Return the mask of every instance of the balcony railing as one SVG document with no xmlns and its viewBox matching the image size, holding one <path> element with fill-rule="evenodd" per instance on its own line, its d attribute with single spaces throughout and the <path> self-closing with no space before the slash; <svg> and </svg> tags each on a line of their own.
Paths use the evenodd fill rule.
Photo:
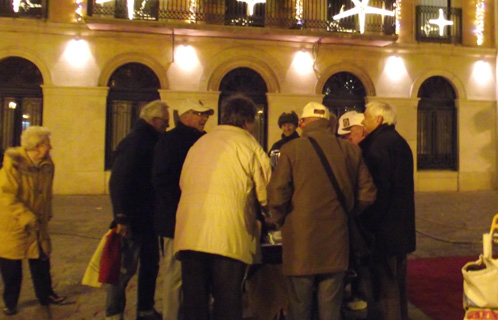
<svg viewBox="0 0 498 320">
<path fill-rule="evenodd" d="M 33 18 L 37 18 L 39 19 L 47 17 L 47 0 L 31 0 L 9 1 L 5 0 L 0 2 L 0 17 L 14 17 Z"/>
<path fill-rule="evenodd" d="M 110 18 L 159 21 L 175 23 L 182 23 L 205 24 L 293 29 L 313 29 L 339 32 L 356 33 L 360 32 L 359 22 L 360 20 L 357 14 L 338 20 L 332 19 L 336 14 L 354 8 L 355 4 L 351 1 L 342 1 L 330 0 L 268 0 L 264 3 L 251 5 L 242 0 L 135 0 L 130 11 L 127 5 L 130 0 L 90 0 L 88 7 L 88 16 L 96 18 Z M 365 32 L 370 34 L 391 35 L 395 33 L 395 18 L 391 16 L 384 16 L 377 14 L 367 14 L 365 21 Z M 383 8 L 388 11 L 394 12 L 395 0 L 371 0 L 368 5 L 378 8 Z"/>
<path fill-rule="evenodd" d="M 449 43 L 462 43 L 462 8 L 451 8 L 449 18 L 448 15 L 448 7 L 417 6 L 416 11 L 416 41 Z M 444 26 L 445 20 L 452 22 L 452 25 Z M 442 24 L 433 23 L 438 19 L 443 22 Z M 432 19 L 432 23 L 428 21 Z"/>
</svg>

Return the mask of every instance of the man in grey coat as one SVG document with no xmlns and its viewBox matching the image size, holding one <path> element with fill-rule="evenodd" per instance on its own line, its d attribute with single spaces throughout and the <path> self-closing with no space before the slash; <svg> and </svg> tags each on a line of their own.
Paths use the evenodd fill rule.
<svg viewBox="0 0 498 320">
<path fill-rule="evenodd" d="M 289 314 L 292 319 L 306 320 L 312 318 L 313 292 L 317 294 L 319 319 L 341 320 L 341 306 L 343 298 L 343 279 L 349 263 L 348 213 L 352 211 L 359 212 L 375 201 L 376 189 L 358 147 L 342 139 L 337 138 L 331 128 L 329 109 L 321 104 L 311 101 L 304 107 L 300 122 L 300 126 L 303 131 L 303 137 L 290 141 L 282 147 L 279 161 L 268 185 L 269 208 L 272 219 L 282 226 L 283 248 L 283 270 L 286 280 L 289 299 Z M 336 192 L 327 175 L 318 155 L 310 142 L 309 137 L 313 137 L 322 149 L 344 195 L 348 212 L 344 212 Z"/>
</svg>

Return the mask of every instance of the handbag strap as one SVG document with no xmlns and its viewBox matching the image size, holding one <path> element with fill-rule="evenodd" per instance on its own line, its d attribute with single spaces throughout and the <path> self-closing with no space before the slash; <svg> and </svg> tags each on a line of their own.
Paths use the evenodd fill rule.
<svg viewBox="0 0 498 320">
<path fill-rule="evenodd" d="M 346 215 L 348 216 L 349 211 L 347 208 L 345 198 L 340 188 L 336 178 L 328 161 L 327 160 L 325 155 L 322 149 L 314 138 L 310 137 L 307 137 L 310 141 L 313 147 L 318 155 L 323 166 L 332 185 L 336 192 L 339 201 Z"/>
</svg>

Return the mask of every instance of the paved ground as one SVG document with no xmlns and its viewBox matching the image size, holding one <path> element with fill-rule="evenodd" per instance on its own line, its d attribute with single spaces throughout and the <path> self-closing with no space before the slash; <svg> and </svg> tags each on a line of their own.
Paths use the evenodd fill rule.
<svg viewBox="0 0 498 320">
<path fill-rule="evenodd" d="M 52 271 L 55 290 L 60 294 L 68 296 L 71 303 L 65 306 L 51 306 L 49 310 L 41 308 L 35 300 L 28 268 L 24 265 L 24 280 L 19 304 L 20 314 L 8 318 L 13 320 L 52 319 L 86 319 L 104 319 L 105 288 L 93 288 L 82 286 L 80 282 L 88 262 L 101 237 L 107 229 L 111 218 L 108 196 L 57 196 L 54 204 L 55 216 L 50 225 L 54 249 L 52 257 Z M 498 210 L 498 192 L 440 193 L 420 193 L 416 194 L 417 211 L 418 249 L 410 258 L 452 256 L 477 256 L 481 251 L 481 234 L 488 231 L 493 216 Z M 136 281 L 132 280 L 129 290 L 126 319 L 135 319 L 135 303 Z M 411 305 L 410 312 L 410 320 L 431 320 L 421 312 Z M 160 289 L 158 289 L 157 304 L 159 310 L 162 303 Z M 158 280 L 158 288 L 162 287 L 162 273 Z"/>
</svg>

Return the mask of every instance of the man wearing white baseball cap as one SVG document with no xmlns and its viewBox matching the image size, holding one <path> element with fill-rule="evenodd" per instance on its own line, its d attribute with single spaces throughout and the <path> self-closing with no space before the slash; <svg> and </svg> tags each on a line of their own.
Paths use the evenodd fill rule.
<svg viewBox="0 0 498 320">
<path fill-rule="evenodd" d="M 344 278 L 349 262 L 348 214 L 355 206 L 355 212 L 359 212 L 375 201 L 376 189 L 362 157 L 359 147 L 337 137 L 330 127 L 335 127 L 337 119 L 324 105 L 316 102 L 310 102 L 304 108 L 299 122 L 303 135 L 283 145 L 278 163 L 268 185 L 268 203 L 272 221 L 282 226 L 283 253 L 282 251 L 283 271 L 285 276 L 289 301 L 288 315 L 291 319 L 312 320 L 314 299 L 317 299 L 318 311 L 320 320 L 330 319 L 341 320 L 341 307 L 343 300 Z M 329 164 L 342 191 L 348 213 L 344 212 L 338 194 L 329 179 L 324 163 Z"/>
<path fill-rule="evenodd" d="M 357 145 L 365 138 L 365 132 L 364 127 L 362 123 L 365 117 L 363 113 L 359 113 L 355 111 L 350 111 L 343 114 L 339 119 L 338 135 Z"/>
<path fill-rule="evenodd" d="M 156 233 L 164 240 L 164 258 L 163 265 L 165 276 L 163 280 L 163 320 L 177 320 L 181 318 L 180 312 L 181 290 L 181 264 L 175 257 L 173 251 L 173 242 L 176 217 L 176 213 L 181 193 L 179 182 L 181 170 L 189 149 L 199 138 L 205 134 L 204 127 L 210 116 L 214 114 L 214 110 L 204 105 L 202 101 L 188 98 L 181 103 L 178 109 L 179 119 L 175 128 L 165 133 L 159 140 L 155 148 L 152 175 L 152 179 L 156 194 L 156 204 L 154 221 Z"/>
</svg>

